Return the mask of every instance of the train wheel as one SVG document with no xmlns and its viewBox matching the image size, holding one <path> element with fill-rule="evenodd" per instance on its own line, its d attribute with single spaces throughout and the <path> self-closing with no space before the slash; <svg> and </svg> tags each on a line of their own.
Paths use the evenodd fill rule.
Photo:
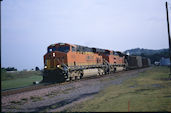
<svg viewBox="0 0 171 113">
<path fill-rule="evenodd" d="M 114 74 L 116 72 L 116 68 L 114 68 Z"/>
<path fill-rule="evenodd" d="M 70 81 L 69 77 L 67 80 L 66 78 L 66 82 Z"/>
<path fill-rule="evenodd" d="M 103 74 L 104 76 L 104 70 L 100 69 L 98 71 L 98 75 L 102 76 Z"/>
<path fill-rule="evenodd" d="M 78 78 L 79 77 L 75 76 L 75 80 L 78 80 Z"/>
<path fill-rule="evenodd" d="M 75 81 L 76 80 L 75 77 L 76 76 L 72 77 L 72 81 Z"/>
<path fill-rule="evenodd" d="M 80 80 L 81 79 L 80 76 L 77 76 L 77 79 Z"/>
<path fill-rule="evenodd" d="M 72 77 L 69 77 L 69 81 L 72 81 Z"/>
<path fill-rule="evenodd" d="M 83 77 L 83 73 L 80 74 L 80 79 L 84 78 Z"/>
<path fill-rule="evenodd" d="M 77 76 L 77 80 L 81 79 L 79 78 L 81 77 Z"/>
</svg>

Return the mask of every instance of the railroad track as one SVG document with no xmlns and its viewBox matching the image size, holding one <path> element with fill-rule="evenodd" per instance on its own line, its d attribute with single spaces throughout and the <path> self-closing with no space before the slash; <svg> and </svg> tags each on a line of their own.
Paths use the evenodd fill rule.
<svg viewBox="0 0 171 113">
<path fill-rule="evenodd" d="M 6 96 L 15 94 L 24 92 L 29 91 L 41 89 L 51 87 L 62 85 L 67 84 L 74 82 L 75 82 L 91 79 L 103 78 L 107 77 L 112 76 L 116 73 L 118 73 L 114 76 L 117 77 L 119 76 L 119 72 L 121 74 L 123 73 L 135 71 L 136 70 L 130 70 L 128 71 L 121 71 L 105 75 L 98 75 L 100 76 L 95 75 L 88 77 L 83 78 L 79 80 L 69 81 L 68 81 L 61 83 L 52 83 L 54 84 L 50 83 L 41 83 L 37 85 L 34 85 L 22 87 L 10 89 L 5 90 L 1 90 L 1 94 L 2 96 Z M 140 69 L 135 69 L 137 70 L 141 70 L 146 68 L 142 68 Z"/>
<path fill-rule="evenodd" d="M 10 95 L 24 92 L 29 91 L 36 90 L 44 88 L 52 87 L 56 85 L 60 85 L 66 83 L 66 82 L 62 83 L 58 83 L 54 84 L 48 83 L 41 83 L 37 85 L 33 85 L 29 86 L 16 88 L 10 89 L 5 90 L 1 91 L 1 95 L 3 96 L 7 96 Z"/>
</svg>

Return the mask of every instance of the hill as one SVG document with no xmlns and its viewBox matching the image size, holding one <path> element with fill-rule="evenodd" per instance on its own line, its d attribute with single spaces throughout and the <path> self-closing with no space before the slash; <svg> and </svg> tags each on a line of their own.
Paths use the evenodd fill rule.
<svg viewBox="0 0 171 113">
<path fill-rule="evenodd" d="M 133 49 L 132 49 L 124 51 L 124 53 L 130 52 L 128 53 L 131 55 L 139 55 L 143 54 L 148 55 L 156 54 L 164 52 L 168 52 L 170 50 L 168 49 L 163 49 L 155 50 L 149 49 L 145 49 L 141 48 L 143 49 L 137 48 Z"/>
<path fill-rule="evenodd" d="M 133 49 L 132 49 L 124 51 L 124 53 L 127 53 L 125 54 L 129 53 L 129 55 L 137 55 L 145 57 L 150 58 L 151 62 L 154 63 L 156 61 L 160 61 L 160 60 L 162 57 L 167 58 L 169 58 L 169 49 L 163 49 L 155 50 L 149 49 L 145 49 L 141 48 L 143 49 L 137 48 Z"/>
</svg>

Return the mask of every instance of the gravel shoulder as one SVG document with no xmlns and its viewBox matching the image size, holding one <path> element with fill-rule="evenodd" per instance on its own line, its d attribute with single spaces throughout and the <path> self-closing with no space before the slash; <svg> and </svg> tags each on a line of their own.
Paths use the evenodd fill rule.
<svg viewBox="0 0 171 113">
<path fill-rule="evenodd" d="M 124 81 L 137 76 L 140 74 L 137 74 L 146 70 L 151 69 L 149 68 L 145 68 L 143 69 L 142 69 L 127 71 L 119 73 L 116 73 L 99 78 L 94 79 L 90 79 L 79 81 L 72 82 L 68 84 L 58 85 L 60 86 L 51 87 L 43 89 L 35 90 L 7 96 L 3 96 L 1 99 L 1 106 L 2 112 L 47 112 L 62 111 L 62 110 L 75 104 L 92 98 L 102 90 L 107 87 L 111 85 L 118 85 L 123 83 Z"/>
</svg>

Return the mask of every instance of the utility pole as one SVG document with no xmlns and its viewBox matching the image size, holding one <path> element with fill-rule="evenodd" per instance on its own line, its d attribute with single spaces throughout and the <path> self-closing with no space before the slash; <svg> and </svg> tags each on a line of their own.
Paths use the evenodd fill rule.
<svg viewBox="0 0 171 113">
<path fill-rule="evenodd" d="M 1 4 L 2 0 L 0 0 L 0 68 L 1 66 L 1 30 L 2 32 L 1 25 L 2 25 L 1 22 Z"/>
<path fill-rule="evenodd" d="M 167 19 L 168 33 L 169 46 L 169 50 L 170 62 L 170 72 L 169 77 L 171 80 L 171 43 L 170 34 L 169 21 L 168 8 L 168 3 L 166 2 L 165 6 L 166 4 L 166 11 Z"/>
</svg>

